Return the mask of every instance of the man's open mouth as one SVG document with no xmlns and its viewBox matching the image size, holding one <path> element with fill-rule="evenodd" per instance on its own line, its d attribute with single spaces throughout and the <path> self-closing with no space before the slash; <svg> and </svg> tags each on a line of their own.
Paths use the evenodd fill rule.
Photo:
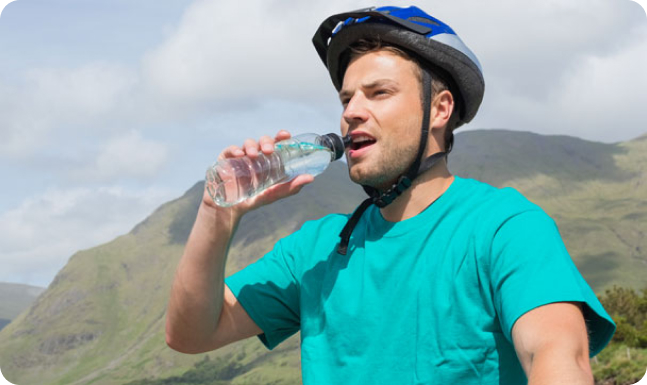
<svg viewBox="0 0 647 385">
<path fill-rule="evenodd" d="M 369 146 L 375 143 L 377 141 L 373 138 L 368 136 L 363 135 L 353 136 L 350 148 L 350 149 L 355 151 Z"/>
</svg>

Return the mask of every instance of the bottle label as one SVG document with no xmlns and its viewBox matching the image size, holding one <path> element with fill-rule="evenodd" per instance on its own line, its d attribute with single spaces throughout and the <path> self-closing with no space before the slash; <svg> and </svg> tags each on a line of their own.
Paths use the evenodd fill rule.
<svg viewBox="0 0 647 385">
<path fill-rule="evenodd" d="M 285 149 L 289 150 L 292 149 L 300 149 L 308 151 L 321 150 L 325 150 L 329 151 L 331 150 L 327 147 L 306 142 L 301 142 L 299 143 L 277 143 L 277 148 L 282 150 Z"/>
</svg>

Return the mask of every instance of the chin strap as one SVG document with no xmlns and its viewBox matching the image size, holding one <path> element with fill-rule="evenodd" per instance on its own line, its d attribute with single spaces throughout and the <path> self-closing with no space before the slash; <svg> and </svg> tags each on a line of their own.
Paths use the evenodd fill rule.
<svg viewBox="0 0 647 385">
<path fill-rule="evenodd" d="M 417 155 L 415 160 L 406 173 L 400 176 L 397 181 L 392 187 L 381 193 L 378 189 L 370 186 L 362 185 L 363 188 L 370 197 L 361 203 L 348 221 L 339 235 L 341 239 L 337 251 L 340 255 L 346 255 L 351 235 L 360 218 L 369 206 L 373 204 L 380 208 L 385 207 L 391 203 L 400 195 L 411 186 L 414 179 L 434 166 L 440 160 L 446 157 L 446 152 L 438 152 L 421 161 L 425 150 L 429 132 L 432 87 L 431 86 L 431 76 L 428 71 L 423 69 L 422 73 L 423 75 L 422 83 L 423 91 L 423 116 L 421 132 L 421 138 Z"/>
</svg>

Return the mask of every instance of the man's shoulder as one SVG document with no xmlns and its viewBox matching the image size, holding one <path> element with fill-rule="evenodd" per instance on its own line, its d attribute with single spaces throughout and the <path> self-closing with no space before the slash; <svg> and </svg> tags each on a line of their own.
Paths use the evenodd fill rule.
<svg viewBox="0 0 647 385">
<path fill-rule="evenodd" d="M 460 189 L 458 196 L 457 204 L 467 207 L 471 212 L 480 216 L 504 218 L 525 212 L 533 211 L 544 212 L 539 206 L 531 201 L 513 187 L 496 187 L 484 182 L 473 179 L 463 178 L 457 177 Z"/>
<path fill-rule="evenodd" d="M 497 187 L 487 183 L 475 179 L 456 177 L 463 194 L 477 201 L 495 203 L 500 202 L 509 204 L 531 206 L 537 206 L 526 198 L 526 197 L 513 187 Z"/>
</svg>

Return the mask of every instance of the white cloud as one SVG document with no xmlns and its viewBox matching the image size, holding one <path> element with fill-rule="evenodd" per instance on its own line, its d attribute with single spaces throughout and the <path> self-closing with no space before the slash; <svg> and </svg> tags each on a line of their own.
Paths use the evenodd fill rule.
<svg viewBox="0 0 647 385">
<path fill-rule="evenodd" d="M 644 70 L 644 65 L 647 61 L 647 23 L 626 33 L 622 46 L 612 53 L 593 51 L 580 53 L 571 66 L 564 69 L 550 81 L 546 81 L 544 95 L 538 95 L 530 91 L 525 91 L 525 85 L 515 85 L 496 84 L 488 90 L 480 116 L 471 127 L 504 128 L 528 130 L 543 134 L 565 134 L 592 140 L 608 142 L 617 142 L 631 139 L 647 132 L 647 110 L 641 106 L 647 105 L 647 76 Z"/>
<path fill-rule="evenodd" d="M 39 285 L 46 285 L 72 254 L 81 249 L 95 246 L 109 241 L 142 220 L 154 210 L 160 201 L 171 199 L 168 191 L 152 186 L 144 190 L 136 191 L 116 187 L 61 189 L 52 188 L 26 199 L 19 207 L 0 214 L 0 242 L 3 246 L 0 255 L 0 281 L 29 283 Z"/>
<path fill-rule="evenodd" d="M 479 57 L 484 68 L 487 97 L 492 97 L 491 90 L 531 100 L 537 103 L 545 103 L 563 80 L 589 56 L 617 54 L 637 43 L 632 35 L 647 23 L 633 13 L 635 4 L 628 0 L 605 0 L 533 1 L 520 3 L 512 0 L 496 0 L 477 2 L 458 0 L 458 3 L 440 3 L 438 8 L 446 9 L 447 20 L 475 51 Z"/>
<path fill-rule="evenodd" d="M 48 113 L 51 118 L 61 122 L 83 122 L 89 118 L 103 117 L 109 113 L 133 85 L 133 76 L 129 70 L 114 65 L 99 63 L 95 63 L 72 69 L 43 68 L 27 70 L 26 75 L 26 87 L 30 97 L 29 101 L 39 108 L 40 112 Z"/>
<path fill-rule="evenodd" d="M 578 69 L 574 71 L 564 83 L 560 93 L 555 96 L 555 110 L 562 114 L 565 122 L 571 129 L 569 134 L 580 137 L 592 136 L 600 140 L 613 142 L 623 140 L 627 132 L 636 132 L 636 136 L 647 131 L 647 113 L 644 107 L 647 103 L 647 75 L 644 70 L 647 62 L 647 23 L 646 23 L 636 44 L 614 55 L 602 55 L 590 56 L 582 60 Z M 618 77 L 621 72 L 622 80 Z"/>
<path fill-rule="evenodd" d="M 90 131 L 99 131 L 112 121 L 112 114 L 118 109 L 127 110 L 132 90 L 136 81 L 134 74 L 126 68 L 109 64 L 93 63 L 71 69 L 51 68 L 26 69 L 18 84 L 0 86 L 0 110 L 3 114 L 0 135 L 0 155 L 12 158 L 24 158 L 32 155 L 46 144 L 54 135 L 58 137 Z"/>
<path fill-rule="evenodd" d="M 145 139 L 139 131 L 131 131 L 127 133 L 108 140 L 98 153 L 93 161 L 77 170 L 71 170 L 70 175 L 73 179 L 79 180 L 109 182 L 131 178 L 138 179 L 144 179 L 154 177 L 167 162 L 168 154 L 167 144 Z"/>
<path fill-rule="evenodd" d="M 143 65 L 147 83 L 158 95 L 182 102 L 202 102 L 210 100 L 264 98 L 283 98 L 320 100 L 317 94 L 323 84 L 332 96 L 334 92 L 310 40 L 318 25 L 325 16 L 339 10 L 355 6 L 358 2 L 331 1 L 324 3 L 291 2 L 282 6 L 260 0 L 251 0 L 244 3 L 203 0 L 195 3 L 188 9 L 174 35 L 145 58 Z"/>
</svg>

